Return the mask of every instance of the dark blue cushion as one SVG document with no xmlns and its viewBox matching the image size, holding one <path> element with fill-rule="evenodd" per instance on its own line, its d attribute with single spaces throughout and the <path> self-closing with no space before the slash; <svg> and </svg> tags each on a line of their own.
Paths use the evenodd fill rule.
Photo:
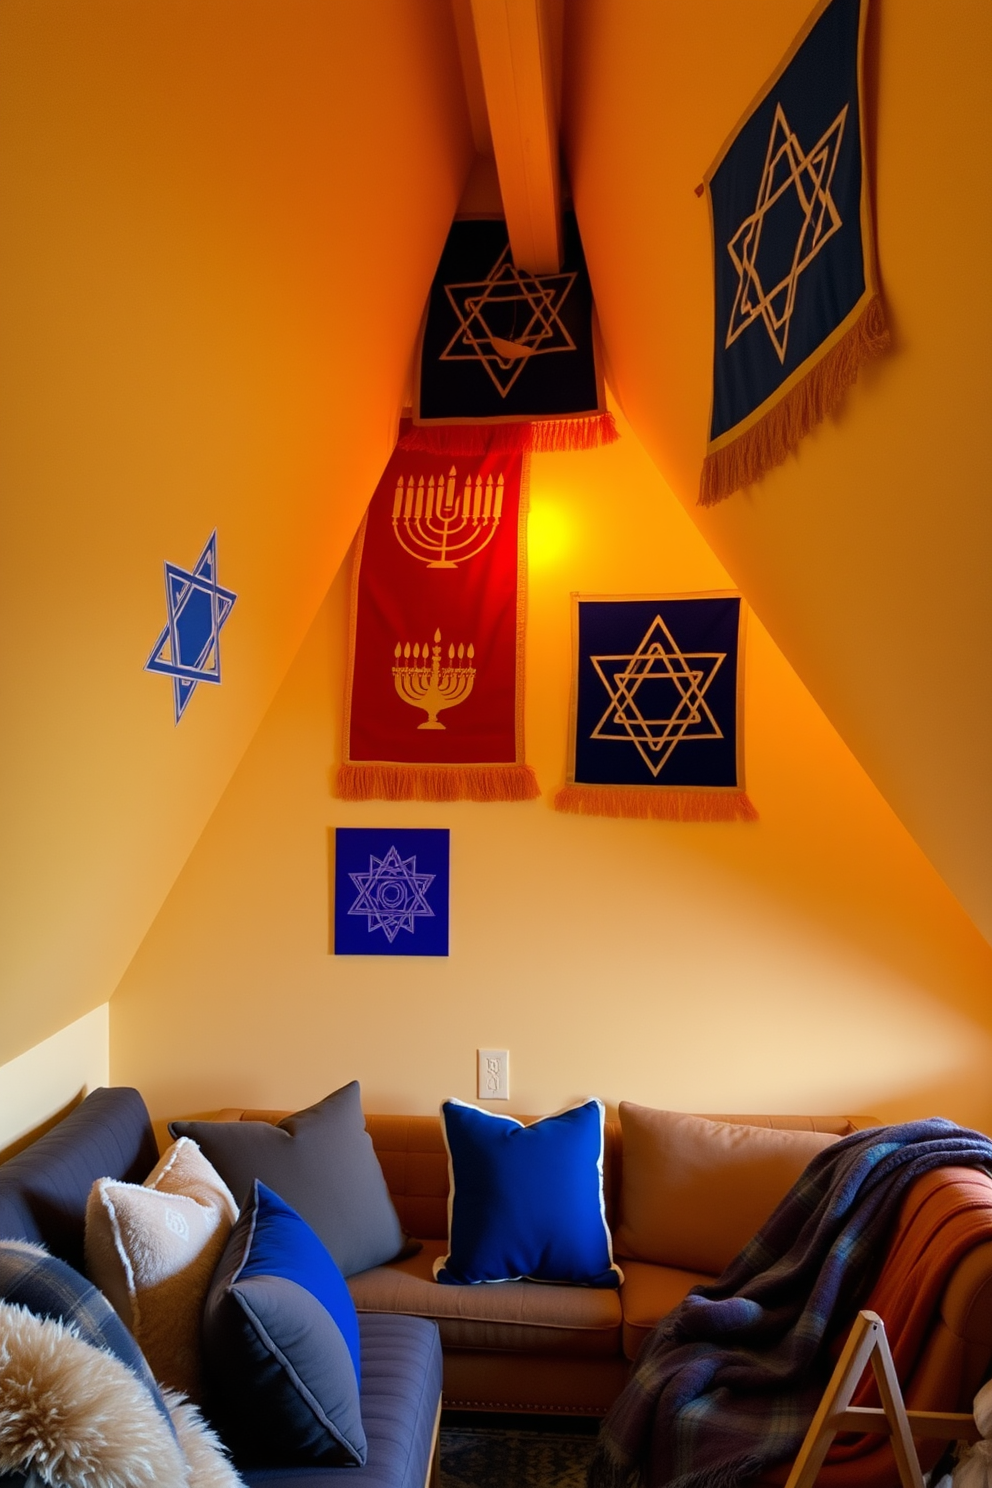
<svg viewBox="0 0 992 1488">
<path fill-rule="evenodd" d="M 138 1091 L 126 1087 L 98 1088 L 45 1135 L 0 1165 L 0 1236 L 37 1242 L 78 1269 L 84 1266 L 84 1228 L 86 1204 L 93 1182 L 102 1176 L 140 1184 L 159 1158 L 147 1109 Z"/>
<path fill-rule="evenodd" d="M 242 1473 L 249 1488 L 422 1488 L 426 1482 L 442 1381 L 442 1358 L 437 1326 L 433 1321 L 404 1315 L 364 1314 L 359 1318 L 363 1366 L 361 1406 L 368 1447 L 365 1467 L 281 1468 L 255 1468 Z"/>
<path fill-rule="evenodd" d="M 345 1280 L 326 1248 L 305 1221 L 276 1194 L 258 1181 L 256 1187 L 258 1198 L 250 1247 L 241 1267 L 239 1280 L 243 1282 L 252 1277 L 269 1275 L 291 1280 L 310 1292 L 328 1311 L 342 1333 L 351 1355 L 357 1382 L 360 1387 L 360 1347 L 357 1314 Z"/>
<path fill-rule="evenodd" d="M 617 1287 L 620 1277 L 613 1263 L 603 1195 L 604 1106 L 596 1099 L 525 1126 L 511 1117 L 494 1114 L 456 1100 L 445 1101 L 440 1111 L 450 1162 L 450 1252 L 435 1263 L 436 1280 L 449 1284 L 470 1284 L 517 1279 L 576 1283 L 599 1287 Z"/>
<path fill-rule="evenodd" d="M 276 1194 L 256 1179 L 212 1280 L 203 1319 L 203 1349 L 208 1411 L 239 1463 L 280 1465 L 365 1463 L 367 1449 L 359 1399 L 359 1337 L 355 1309 L 342 1276 L 326 1248 L 302 1218 Z"/>
<path fill-rule="evenodd" d="M 81 1341 L 114 1354 L 145 1386 L 171 1431 L 175 1434 L 171 1419 L 160 1390 L 136 1341 L 101 1292 L 83 1276 L 67 1264 L 31 1243 L 14 1240 L 0 1240 L 0 1299 L 9 1304 L 21 1306 L 38 1317 L 60 1320 L 73 1326 Z"/>
</svg>

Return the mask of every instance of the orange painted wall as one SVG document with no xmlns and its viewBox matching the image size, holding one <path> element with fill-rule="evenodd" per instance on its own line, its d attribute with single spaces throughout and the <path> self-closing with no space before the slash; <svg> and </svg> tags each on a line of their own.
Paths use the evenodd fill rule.
<svg viewBox="0 0 992 1488">
<path fill-rule="evenodd" d="M 706 205 L 693 192 L 743 111 L 781 59 L 812 7 L 811 0 L 766 0 L 743 7 L 734 0 L 577 0 L 570 7 L 564 105 L 568 166 L 615 387 L 628 416 L 673 489 L 866 770 L 988 938 L 992 939 L 992 448 L 988 430 L 992 391 L 992 280 L 986 267 L 992 231 L 992 7 L 984 0 L 870 0 L 867 91 L 881 277 L 893 333 L 892 352 L 864 373 L 843 407 L 762 483 L 706 512 L 694 506 L 707 426 L 713 337 L 710 233 Z"/>
<path fill-rule="evenodd" d="M 471 159 L 471 144 L 448 0 L 377 0 L 374 26 L 365 8 L 307 0 L 7 0 L 0 13 L 0 94 L 3 485 L 0 582 L 3 716 L 0 1060 L 8 1060 L 109 998 L 245 750 L 315 614 L 391 446 L 424 297 Z M 219 578 L 240 596 L 223 635 L 223 686 L 199 688 L 179 728 L 173 726 L 170 682 L 141 670 L 165 619 L 163 560 L 191 566 L 214 527 L 219 531 Z"/>
<path fill-rule="evenodd" d="M 948 1114 L 989 1128 L 990 953 L 959 906 L 983 924 L 988 875 L 990 542 L 988 192 L 992 15 L 984 1 L 874 0 L 879 244 L 896 348 L 792 461 L 754 492 L 703 517 L 691 506 L 705 423 L 710 335 L 706 217 L 692 190 L 730 125 L 804 19 L 809 0 L 768 0 L 746 12 L 724 0 L 571 0 L 565 107 L 570 167 L 615 384 L 639 434 L 615 450 L 535 460 L 528 719 L 532 759 L 549 795 L 564 772 L 569 589 L 632 591 L 741 584 L 762 619 L 750 628 L 749 777 L 763 820 L 752 830 L 558 818 L 541 802 L 519 807 L 344 807 L 326 788 L 338 745 L 345 577 L 333 578 L 391 445 L 423 299 L 471 153 L 448 0 L 377 0 L 376 14 L 313 0 L 8 0 L 0 13 L 2 528 L 0 543 L 3 714 L 0 1077 L 17 1055 L 111 1000 L 112 1078 L 139 1082 L 158 1113 L 240 1099 L 295 1105 L 359 1074 L 371 1108 L 429 1110 L 444 1093 L 472 1096 L 475 1046 L 510 1046 L 515 1107 L 545 1110 L 588 1090 L 662 1104 Z M 328 832 L 360 821 L 449 824 L 455 835 L 455 954 L 445 963 L 343 963 L 328 955 Z M 224 687 L 200 690 L 175 730 L 168 683 L 141 670 L 164 616 L 162 560 L 191 562 L 216 524 L 222 577 L 240 596 L 224 637 Z M 920 727 L 920 674 L 954 700 L 954 717 Z M 893 806 L 957 895 L 957 903 L 890 810 Z"/>
<path fill-rule="evenodd" d="M 726 587 L 728 577 L 629 430 L 618 446 L 585 454 L 535 457 L 532 464 L 531 571 L 527 663 L 527 746 L 546 798 L 520 805 L 342 803 L 328 793 L 339 752 L 348 574 L 339 573 L 274 703 L 111 1002 L 112 1075 L 144 1090 L 155 1115 L 240 1103 L 297 1107 L 358 1076 L 368 1110 L 430 1111 L 448 1094 L 473 1099 L 477 1046 L 511 1049 L 511 1109 L 543 1112 L 589 1092 L 679 1108 L 946 1114 L 992 1128 L 987 1072 L 992 1033 L 987 994 L 992 953 L 759 624 L 750 625 L 747 664 L 747 773 L 762 819 L 756 826 L 649 823 L 560 816 L 548 808 L 565 768 L 569 674 L 569 591 L 636 593 Z M 336 958 L 329 952 L 329 880 L 333 827 L 364 824 L 449 826 L 452 834 L 452 953 L 449 959 Z"/>
</svg>

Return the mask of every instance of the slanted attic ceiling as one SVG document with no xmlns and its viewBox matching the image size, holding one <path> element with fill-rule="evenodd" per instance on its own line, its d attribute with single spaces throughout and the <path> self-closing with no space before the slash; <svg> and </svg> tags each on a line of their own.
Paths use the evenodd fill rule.
<svg viewBox="0 0 992 1488">
<path fill-rule="evenodd" d="M 2 552 L 3 714 L 0 1062 L 110 998 L 262 718 L 342 560 L 393 442 L 423 302 L 473 155 L 449 0 L 376 0 L 372 7 L 289 0 L 72 0 L 55 7 L 17 0 L 0 8 L 0 144 L 3 166 Z M 169 683 L 141 670 L 164 620 L 163 562 L 193 563 L 216 526 L 219 581 L 240 596 L 223 635 L 223 687 L 201 689 L 175 729 Z"/>
<path fill-rule="evenodd" d="M 426 290 L 479 138 L 463 86 L 456 16 L 447 0 L 378 0 L 364 7 L 291 0 L 70 0 L 56 8 L 9 0 L 0 14 L 0 123 L 3 158 L 3 536 L 4 860 L 1 1061 L 109 998 L 243 754 L 340 564 L 393 439 Z M 610 380 L 637 433 L 773 636 L 976 923 L 992 936 L 989 884 L 990 541 L 988 192 L 992 15 L 984 0 L 875 0 L 871 42 L 879 253 L 896 345 L 795 457 L 755 489 L 703 514 L 693 505 L 706 424 L 711 336 L 707 216 L 693 189 L 725 136 L 805 19 L 808 1 L 568 0 L 562 66 L 562 144 L 598 303 Z M 161 563 L 192 561 L 217 526 L 220 580 L 243 597 L 225 631 L 223 695 L 205 693 L 174 730 L 167 685 L 140 670 L 162 621 Z"/>
<path fill-rule="evenodd" d="M 565 151 L 615 391 L 647 450 L 832 722 L 987 939 L 992 938 L 992 449 L 988 434 L 992 389 L 992 284 L 987 269 L 992 213 L 989 181 L 992 149 L 992 8 L 980 0 L 939 7 L 930 0 L 872 0 L 867 48 L 869 138 L 876 183 L 878 254 L 893 338 L 892 353 L 865 371 L 839 411 L 762 483 L 706 511 L 694 505 L 708 416 L 712 321 L 708 214 L 693 188 L 809 13 L 809 0 L 713 0 L 694 6 L 675 0 L 577 0 L 568 10 L 564 80 Z"/>
<path fill-rule="evenodd" d="M 983 428 L 989 406 L 992 299 L 983 266 L 990 222 L 989 192 L 976 185 L 989 174 L 992 11 L 966 2 L 939 19 L 931 0 L 873 1 L 867 47 L 868 130 L 876 178 L 878 250 L 895 344 L 884 364 L 867 369 L 842 408 L 774 475 L 711 511 L 694 504 L 709 412 L 712 321 L 710 229 L 706 207 L 694 189 L 754 95 L 777 65 L 810 12 L 809 0 L 691 6 L 672 0 L 576 0 L 568 6 L 561 59 L 561 9 L 557 3 L 471 0 L 482 62 L 476 69 L 461 21 L 461 54 L 473 121 L 481 76 L 512 237 L 530 244 L 527 188 L 535 189 L 519 160 L 541 135 L 542 116 L 526 64 L 524 13 L 542 18 L 547 61 L 543 117 L 553 130 L 563 110 L 565 154 L 591 273 L 613 390 L 660 469 L 843 737 L 987 938 L 992 938 L 992 462 Z M 510 87 L 499 74 L 507 36 L 524 54 Z M 967 284 L 968 310 L 959 315 L 939 286 Z M 470 0 L 454 0 L 456 16 L 465 16 Z"/>
</svg>

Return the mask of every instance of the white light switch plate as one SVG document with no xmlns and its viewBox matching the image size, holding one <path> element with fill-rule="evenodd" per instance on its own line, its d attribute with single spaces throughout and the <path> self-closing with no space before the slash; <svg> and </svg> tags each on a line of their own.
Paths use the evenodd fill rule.
<svg viewBox="0 0 992 1488">
<path fill-rule="evenodd" d="M 478 1099 L 509 1099 L 508 1051 L 504 1049 L 478 1049 Z"/>
</svg>

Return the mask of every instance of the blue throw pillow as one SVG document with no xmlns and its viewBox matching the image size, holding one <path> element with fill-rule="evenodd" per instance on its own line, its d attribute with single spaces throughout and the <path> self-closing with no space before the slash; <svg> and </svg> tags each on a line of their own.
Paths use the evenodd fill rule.
<svg viewBox="0 0 992 1488">
<path fill-rule="evenodd" d="M 497 1115 L 456 1100 L 446 1101 L 440 1108 L 450 1167 L 449 1254 L 434 1263 L 435 1278 L 445 1284 L 469 1284 L 525 1278 L 545 1282 L 567 1282 L 605 1288 L 618 1286 L 621 1277 L 613 1262 L 603 1194 L 604 1106 L 596 1099 L 525 1126 L 511 1117 Z"/>
<path fill-rule="evenodd" d="M 0 1299 L 9 1304 L 20 1306 L 38 1317 L 56 1319 L 73 1326 L 82 1342 L 111 1353 L 140 1380 L 174 1436 L 175 1430 L 162 1393 L 135 1339 L 103 1294 L 85 1277 L 68 1264 L 35 1243 L 3 1238 L 0 1242 Z"/>
<path fill-rule="evenodd" d="M 360 1355 L 357 1317 L 347 1286 L 328 1250 L 301 1216 L 260 1181 L 255 1180 L 211 1283 L 202 1322 L 207 1411 L 240 1464 L 262 1466 L 364 1466 L 368 1452 L 359 1402 Z"/>
</svg>

